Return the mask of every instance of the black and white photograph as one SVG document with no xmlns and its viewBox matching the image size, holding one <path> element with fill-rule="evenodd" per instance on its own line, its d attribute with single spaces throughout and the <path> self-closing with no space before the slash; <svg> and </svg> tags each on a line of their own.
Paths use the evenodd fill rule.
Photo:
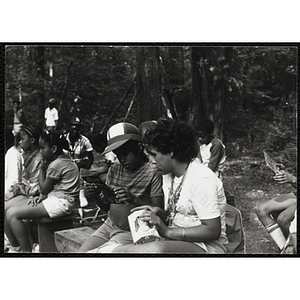
<svg viewBox="0 0 300 300">
<path fill-rule="evenodd" d="M 297 234 L 295 204 L 297 197 L 298 139 L 299 51 L 300 40 L 298 11 L 294 1 L 277 2 L 261 1 L 242 2 L 233 0 L 225 1 L 84 1 L 5 1 L 1 4 L 0 33 L 0 71 L 2 199 L 1 212 L 1 298 L 84 299 L 104 298 L 113 299 L 191 299 L 196 297 L 229 300 L 239 297 L 246 299 L 283 299 L 297 295 L 299 255 L 295 241 Z M 141 240 L 135 244 L 128 225 L 128 216 L 143 215 L 141 222 L 157 231 L 159 238 Z"/>
<path fill-rule="evenodd" d="M 298 45 L 291 43 L 220 43 L 216 44 L 194 43 L 9 43 L 4 46 L 5 61 L 4 112 L 5 126 L 4 163 L 4 244 L 3 255 L 8 257 L 20 255 L 30 257 L 47 255 L 56 256 L 122 255 L 195 256 L 208 255 L 242 256 L 269 255 L 281 257 L 297 255 L 297 119 Z M 140 220 L 156 228 L 161 239 L 138 244 L 133 242 L 127 218 L 132 211 L 141 211 Z"/>
</svg>

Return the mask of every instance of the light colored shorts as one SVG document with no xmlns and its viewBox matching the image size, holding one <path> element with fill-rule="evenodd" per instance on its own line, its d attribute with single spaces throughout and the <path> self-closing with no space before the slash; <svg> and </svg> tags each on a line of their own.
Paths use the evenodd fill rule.
<svg viewBox="0 0 300 300">
<path fill-rule="evenodd" d="M 104 223 L 92 234 L 92 236 L 100 238 L 108 242 L 109 241 L 114 241 L 122 245 L 133 244 L 132 236 L 130 231 L 123 230 L 119 228 L 114 224 L 110 218 L 109 216 Z"/>
<path fill-rule="evenodd" d="M 72 209 L 74 205 L 74 202 L 61 198 L 58 198 L 54 196 L 51 196 L 46 199 L 42 201 L 43 204 L 50 218 L 56 218 L 71 214 L 72 213 Z"/>
</svg>

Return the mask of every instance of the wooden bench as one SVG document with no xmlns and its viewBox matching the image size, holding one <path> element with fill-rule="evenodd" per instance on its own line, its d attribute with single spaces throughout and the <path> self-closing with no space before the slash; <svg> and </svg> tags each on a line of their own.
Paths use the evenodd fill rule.
<svg viewBox="0 0 300 300">
<path fill-rule="evenodd" d="M 54 236 L 56 248 L 60 253 L 73 253 L 77 252 L 77 251 L 85 241 L 88 238 L 96 231 L 90 227 L 86 226 L 83 227 L 80 227 L 71 229 L 56 231 L 54 234 Z"/>
<path fill-rule="evenodd" d="M 228 203 L 226 206 L 226 232 L 228 237 L 229 243 L 227 244 L 228 254 L 246 254 L 245 243 L 245 235 L 243 227 L 242 216 L 240 211 Z M 60 253 L 76 253 L 81 246 L 96 230 L 87 226 L 83 226 L 85 227 L 81 227 L 63 230 L 57 231 L 54 233 L 54 237 L 56 248 Z M 231 202 L 235 203 L 234 202 L 234 196 L 230 194 L 228 195 L 231 196 Z"/>
<path fill-rule="evenodd" d="M 45 217 L 38 220 L 37 221 L 37 228 L 39 247 L 39 252 L 42 253 L 57 253 L 58 251 L 55 244 L 54 237 L 54 232 L 57 231 L 65 229 L 69 229 L 73 227 L 73 218 L 76 216 L 72 213 L 71 215 L 63 216 L 65 217 L 55 218 L 51 218 Z"/>
</svg>

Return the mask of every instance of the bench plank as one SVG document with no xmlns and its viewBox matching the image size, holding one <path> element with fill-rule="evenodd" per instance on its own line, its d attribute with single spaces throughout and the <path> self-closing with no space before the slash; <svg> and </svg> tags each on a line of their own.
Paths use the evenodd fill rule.
<svg viewBox="0 0 300 300">
<path fill-rule="evenodd" d="M 71 229 L 56 231 L 54 235 L 55 243 L 58 252 L 63 253 L 72 253 L 77 252 L 77 251 L 85 241 L 88 237 L 89 238 L 95 231 L 96 230 L 86 226 L 84 227 L 80 227 Z"/>
<path fill-rule="evenodd" d="M 59 230 L 68 229 L 73 227 L 73 220 L 71 215 L 66 217 L 58 218 L 42 218 L 39 220 L 37 220 L 38 233 L 39 249 L 40 253 L 57 253 L 58 251 L 55 244 L 54 237 L 54 232 Z"/>
</svg>

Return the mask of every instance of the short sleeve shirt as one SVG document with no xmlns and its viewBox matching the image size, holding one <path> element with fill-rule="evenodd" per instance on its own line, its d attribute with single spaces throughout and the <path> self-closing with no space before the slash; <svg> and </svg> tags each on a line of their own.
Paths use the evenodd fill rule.
<svg viewBox="0 0 300 300">
<path fill-rule="evenodd" d="M 212 171 L 201 163 L 198 158 L 193 161 L 190 164 L 183 182 L 182 189 L 176 207 L 176 212 L 173 223 L 175 226 L 184 227 L 189 227 L 201 225 L 201 220 L 212 219 L 219 217 L 221 218 L 221 234 L 219 241 L 223 244 L 227 244 L 226 231 L 226 224 L 225 215 L 226 199 L 222 183 Z M 163 188 L 165 196 L 165 202 L 167 205 L 172 179 L 170 174 L 169 174 L 163 176 Z M 175 176 L 173 189 L 174 191 L 179 184 L 183 177 L 176 178 Z"/>
<path fill-rule="evenodd" d="M 68 157 L 64 158 L 59 157 L 49 164 L 46 173 L 46 178 L 50 178 L 56 181 L 53 190 L 48 195 L 54 195 L 59 198 L 64 198 L 70 196 L 77 199 L 79 194 L 80 178 L 79 174 L 79 170 L 76 164 Z"/>
<path fill-rule="evenodd" d="M 151 197 L 158 196 L 163 196 L 162 183 L 162 176 L 160 171 L 152 164 L 148 163 L 139 169 L 135 171 L 131 171 L 127 170 L 119 163 L 114 163 L 110 168 L 108 172 L 106 182 L 111 188 L 124 187 L 128 188 L 131 193 L 142 200 L 150 202 Z"/>
<path fill-rule="evenodd" d="M 225 147 L 223 143 L 218 138 L 214 137 L 209 144 L 202 144 L 200 147 L 200 153 L 202 161 L 203 164 L 207 166 L 212 170 L 215 172 L 218 171 L 223 172 L 224 168 L 224 164 L 226 159 Z"/>
<path fill-rule="evenodd" d="M 51 110 L 48 106 L 48 108 L 46 108 L 44 118 L 45 116 L 46 122 L 46 126 L 55 126 L 55 121 L 57 121 L 59 119 L 58 114 L 58 112 L 56 108 L 54 106 Z"/>
<path fill-rule="evenodd" d="M 34 152 L 30 153 L 23 153 L 23 166 L 22 181 L 26 184 L 38 183 L 39 181 L 38 176 L 39 178 L 39 171 L 41 163 L 43 159 L 42 154 L 38 151 L 40 150 L 35 150 Z"/>
<path fill-rule="evenodd" d="M 78 139 L 74 144 L 72 147 L 69 137 L 69 132 L 66 136 L 66 140 L 68 141 L 69 145 L 69 149 L 68 153 L 72 159 L 74 159 L 75 162 L 79 162 L 82 159 L 86 157 L 86 152 L 94 151 L 92 146 L 91 143 L 88 138 L 80 134 Z"/>
</svg>

